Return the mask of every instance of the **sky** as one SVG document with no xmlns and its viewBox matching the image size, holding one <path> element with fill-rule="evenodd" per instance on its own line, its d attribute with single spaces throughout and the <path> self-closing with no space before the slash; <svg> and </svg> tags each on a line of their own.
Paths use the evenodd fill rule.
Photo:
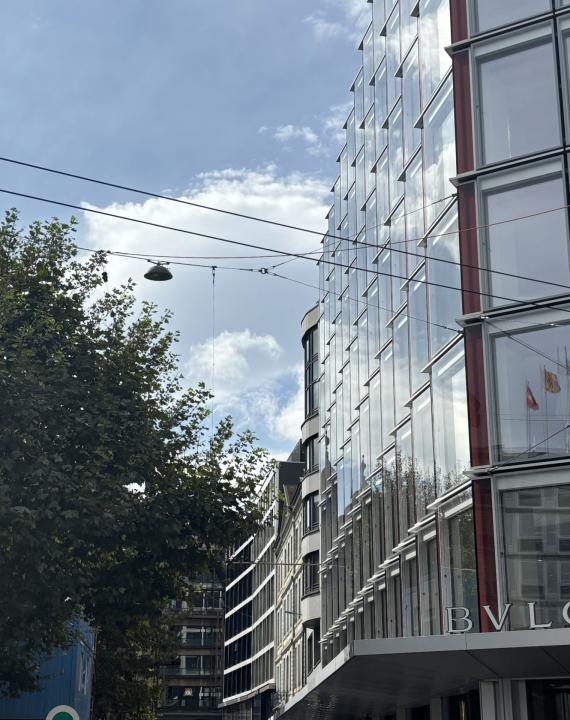
<svg viewBox="0 0 570 720">
<path fill-rule="evenodd" d="M 0 20 L 7 31 L 0 46 L 1 88 L 0 155 L 221 208 L 323 231 L 350 97 L 349 89 L 360 65 L 357 47 L 370 18 L 370 5 L 363 0 L 96 0 L 1 0 Z M 313 263 L 296 259 L 276 271 L 315 287 L 311 288 L 256 272 L 225 270 L 221 266 L 259 268 L 279 262 L 279 258 L 234 258 L 262 252 L 180 233 L 155 229 L 79 211 L 78 243 L 87 247 L 142 253 L 152 260 L 159 255 L 231 255 L 234 259 L 193 261 L 217 266 L 213 314 L 211 269 L 170 266 L 175 278 L 166 284 L 143 280 L 147 263 L 114 257 L 109 264 L 109 285 L 119 284 L 129 277 L 137 279 L 137 295 L 174 311 L 173 326 L 180 332 L 179 359 L 188 384 L 212 381 L 212 333 L 214 337 L 216 414 L 232 414 L 239 429 L 250 428 L 275 457 L 286 457 L 299 436 L 302 413 L 300 322 L 305 311 L 318 300 L 318 271 Z M 26 193 L 281 250 L 304 252 L 319 248 L 319 235 L 291 231 L 0 162 L 0 188 Z M 55 215 L 66 219 L 73 210 L 0 194 L 1 208 L 19 207 L 23 224 Z"/>
</svg>

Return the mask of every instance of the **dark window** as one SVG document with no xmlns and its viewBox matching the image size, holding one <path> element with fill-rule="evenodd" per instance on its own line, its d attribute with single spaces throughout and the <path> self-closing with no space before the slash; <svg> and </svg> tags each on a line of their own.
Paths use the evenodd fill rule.
<svg viewBox="0 0 570 720">
<path fill-rule="evenodd" d="M 319 442 L 317 437 L 315 437 L 310 439 L 306 442 L 304 447 L 305 463 L 305 469 L 307 473 L 317 470 L 319 466 Z"/>
<path fill-rule="evenodd" d="M 307 533 L 317 530 L 319 526 L 319 516 L 318 493 L 314 493 L 304 498 L 304 532 Z"/>
<path fill-rule="evenodd" d="M 315 327 L 306 334 L 303 342 L 305 366 L 305 416 L 307 417 L 314 413 L 317 409 L 318 403 L 318 382 L 319 372 L 318 349 L 318 328 Z"/>
<path fill-rule="evenodd" d="M 306 555 L 304 558 L 304 594 L 307 594 L 315 592 L 319 590 L 319 552 L 315 551 Z"/>
</svg>

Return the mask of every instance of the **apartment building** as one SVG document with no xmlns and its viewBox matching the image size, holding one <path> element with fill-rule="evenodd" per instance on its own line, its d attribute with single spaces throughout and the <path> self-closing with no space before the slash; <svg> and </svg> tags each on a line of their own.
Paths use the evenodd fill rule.
<svg viewBox="0 0 570 720">
<path fill-rule="evenodd" d="M 162 720 L 220 720 L 222 715 L 218 707 L 222 697 L 224 592 L 221 577 L 212 576 L 195 578 L 194 593 L 189 601 L 172 601 L 169 611 L 172 628 L 177 638 L 177 645 L 173 662 L 162 669 L 164 688 L 163 700 L 156 717 Z"/>
<path fill-rule="evenodd" d="M 320 265 L 319 360 L 321 663 L 299 691 L 294 684 L 277 714 L 284 720 L 306 718 L 397 720 L 570 720 L 570 692 L 570 266 L 568 239 L 570 112 L 570 1 L 554 0 L 375 0 L 366 4 L 371 19 L 360 46 L 362 62 L 351 89 L 353 105 L 345 123 L 346 143 L 341 152 Z"/>
<path fill-rule="evenodd" d="M 262 520 L 259 530 L 241 546 L 230 553 L 228 560 L 227 584 L 225 590 L 225 633 L 223 701 L 221 705 L 224 718 L 235 720 L 266 720 L 273 715 L 275 684 L 274 631 L 275 617 L 275 547 L 279 498 L 285 493 L 285 489 L 297 483 L 303 469 L 298 445 L 287 461 L 277 463 L 273 472 L 263 481 L 259 490 L 259 498 Z"/>
<path fill-rule="evenodd" d="M 318 328 L 319 309 L 317 305 L 307 312 L 301 324 L 301 330 L 304 360 L 305 394 L 304 420 L 301 429 L 301 457 L 304 461 L 304 472 L 283 488 L 283 495 L 280 499 L 275 554 L 276 587 L 275 646 L 276 707 L 280 707 L 305 685 L 308 678 L 320 664 L 320 586 L 319 579 L 320 557 L 319 509 L 320 495 L 318 387 L 319 367 Z"/>
</svg>

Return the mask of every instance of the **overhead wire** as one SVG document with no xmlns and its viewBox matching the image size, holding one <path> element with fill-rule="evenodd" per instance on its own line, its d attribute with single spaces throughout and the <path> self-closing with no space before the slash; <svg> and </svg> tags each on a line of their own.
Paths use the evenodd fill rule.
<svg viewBox="0 0 570 720">
<path fill-rule="evenodd" d="M 329 265 L 341 267 L 345 269 L 357 270 L 366 273 L 409 281 L 407 276 L 335 262 L 323 259 L 317 261 L 303 254 L 286 251 L 281 251 L 261 245 L 239 241 L 223 237 L 162 224 L 138 218 L 134 218 L 94 208 L 85 207 L 66 202 L 0 188 L 1 193 L 24 198 L 112 218 L 128 221 L 147 226 L 218 241 L 234 245 L 243 246 L 270 252 L 276 252 L 285 257 L 299 258 L 317 263 L 322 262 Z M 521 301 L 511 297 L 489 293 L 479 290 L 457 287 L 417 278 L 415 281 L 429 286 L 440 287 L 456 291 L 494 299 L 504 300 L 516 306 L 525 306 L 530 304 L 540 307 L 553 307 L 545 303 L 539 303 L 528 301 Z M 457 234 L 457 230 L 452 233 L 443 233 L 439 236 Z M 523 217 L 531 217 L 535 214 Z M 561 308 L 565 312 L 570 312 Z M 568 206 L 565 205 L 558 209 Z"/>
</svg>

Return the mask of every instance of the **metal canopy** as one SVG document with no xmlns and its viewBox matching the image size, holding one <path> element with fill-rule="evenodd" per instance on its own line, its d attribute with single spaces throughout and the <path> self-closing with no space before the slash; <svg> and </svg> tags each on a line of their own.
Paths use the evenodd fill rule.
<svg viewBox="0 0 570 720">
<path fill-rule="evenodd" d="M 433 696 L 461 693 L 480 681 L 502 678 L 567 677 L 570 673 L 570 629 L 486 633 L 472 633 L 461 635 L 355 641 L 324 667 L 311 675 L 305 688 L 287 703 L 279 715 L 279 720 L 301 720 L 326 718 L 330 720 L 353 720 L 366 717 L 377 718 L 379 713 L 390 711 L 397 705 L 411 707 L 427 704 Z"/>
</svg>

